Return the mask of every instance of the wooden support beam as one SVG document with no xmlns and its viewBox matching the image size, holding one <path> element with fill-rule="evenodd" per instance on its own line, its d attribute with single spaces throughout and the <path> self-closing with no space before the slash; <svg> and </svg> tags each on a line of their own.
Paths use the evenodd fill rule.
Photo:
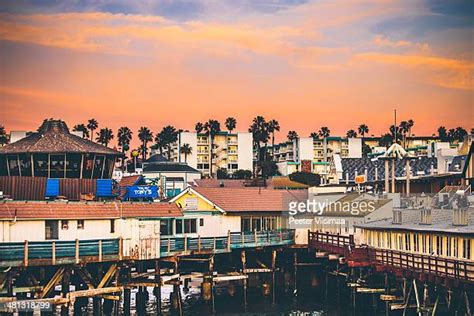
<svg viewBox="0 0 474 316">
<path fill-rule="evenodd" d="M 42 299 L 47 297 L 51 291 L 58 283 L 61 279 L 64 273 L 65 269 L 64 267 L 61 267 L 57 269 L 55 273 L 49 281 L 44 287 L 42 292 L 40 293 L 39 298 Z"/>
<path fill-rule="evenodd" d="M 82 290 L 78 291 L 70 292 L 67 297 L 72 301 L 73 301 L 78 298 L 83 297 L 89 297 L 98 296 L 106 294 L 117 293 L 122 291 L 123 290 L 123 286 L 116 286 L 112 287 L 108 287 L 93 289 Z"/>
<path fill-rule="evenodd" d="M 112 264 L 100 282 L 97 287 L 99 289 L 104 287 L 112 278 L 115 274 L 117 270 L 117 266 L 116 264 Z"/>
</svg>

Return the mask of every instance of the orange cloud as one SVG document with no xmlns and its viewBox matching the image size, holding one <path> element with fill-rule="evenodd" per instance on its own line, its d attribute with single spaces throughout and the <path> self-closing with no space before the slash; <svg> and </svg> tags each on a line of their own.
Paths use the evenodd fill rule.
<svg viewBox="0 0 474 316">
<path fill-rule="evenodd" d="M 373 53 L 357 54 L 354 59 L 359 61 L 372 62 L 397 66 L 416 71 L 416 74 L 426 81 L 432 84 L 447 88 L 474 90 L 473 77 L 474 79 L 474 63 L 470 61 L 465 61 L 454 59 L 439 57 L 412 55 L 402 55 Z"/>
</svg>

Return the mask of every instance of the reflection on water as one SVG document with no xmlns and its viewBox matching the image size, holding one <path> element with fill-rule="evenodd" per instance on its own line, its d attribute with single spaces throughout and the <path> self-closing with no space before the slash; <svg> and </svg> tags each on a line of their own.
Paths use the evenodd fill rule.
<svg viewBox="0 0 474 316">
<path fill-rule="evenodd" d="M 337 303 L 332 306 L 325 306 L 319 289 L 312 289 L 300 290 L 298 296 L 294 296 L 292 291 L 286 293 L 282 290 L 277 292 L 275 304 L 272 304 L 272 298 L 263 296 L 261 290 L 253 288 L 249 289 L 247 298 L 248 300 L 247 309 L 244 308 L 243 292 L 242 287 L 238 286 L 235 294 L 231 297 L 227 292 L 227 284 L 221 284 L 215 287 L 216 298 L 214 302 L 215 314 L 230 315 L 340 315 L 346 315 L 351 313 L 344 309 L 338 308 Z M 181 288 L 183 303 L 183 310 L 185 315 L 209 315 L 213 313 L 212 301 L 206 303 L 202 300 L 199 286 L 194 285 L 187 289 Z M 162 312 L 166 315 L 176 314 L 172 311 L 169 298 L 173 289 L 171 285 L 162 287 Z M 147 304 L 147 313 L 151 314 L 156 313 L 156 298 L 154 297 L 152 288 L 148 288 L 149 300 Z M 132 306 L 135 306 L 135 292 L 132 292 Z"/>
</svg>

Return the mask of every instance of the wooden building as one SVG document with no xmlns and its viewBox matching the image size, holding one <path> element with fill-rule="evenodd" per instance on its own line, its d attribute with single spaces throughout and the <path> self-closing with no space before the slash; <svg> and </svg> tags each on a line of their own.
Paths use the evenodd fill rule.
<svg viewBox="0 0 474 316">
<path fill-rule="evenodd" d="M 117 157 L 124 155 L 122 153 L 78 136 L 71 134 L 65 122 L 60 120 L 45 120 L 36 133 L 32 133 L 24 138 L 0 148 L 0 176 L 40 177 L 53 178 L 98 179 L 111 179 Z"/>
</svg>

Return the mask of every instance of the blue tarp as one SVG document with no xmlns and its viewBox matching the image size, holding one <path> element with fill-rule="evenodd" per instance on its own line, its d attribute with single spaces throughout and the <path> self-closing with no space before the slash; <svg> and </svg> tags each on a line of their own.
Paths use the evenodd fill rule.
<svg viewBox="0 0 474 316">
<path fill-rule="evenodd" d="M 60 183 L 59 179 L 47 179 L 46 185 L 45 196 L 47 197 L 51 197 L 51 198 L 59 196 L 60 190 Z"/>
<path fill-rule="evenodd" d="M 99 197 L 110 197 L 114 196 L 113 193 L 113 180 L 111 179 L 97 179 L 97 184 L 96 195 Z"/>
</svg>

